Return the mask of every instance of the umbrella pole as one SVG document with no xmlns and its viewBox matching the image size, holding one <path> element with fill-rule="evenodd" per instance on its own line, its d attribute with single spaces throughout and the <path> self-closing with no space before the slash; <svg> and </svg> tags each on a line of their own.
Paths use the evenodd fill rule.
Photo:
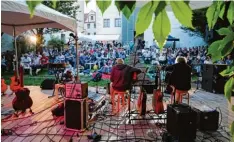
<svg viewBox="0 0 234 142">
<path fill-rule="evenodd" d="M 78 37 L 77 32 L 75 36 L 76 37 L 75 41 L 76 49 L 76 64 L 77 76 L 77 80 L 75 81 L 80 82 L 79 73 L 79 58 L 78 45 L 78 41 L 77 43 Z"/>
<path fill-rule="evenodd" d="M 19 76 L 18 65 L 18 52 L 16 40 L 15 27 L 14 25 L 13 27 L 13 31 L 14 45 L 15 51 L 16 65 L 15 67 L 16 71 L 17 77 L 19 80 Z"/>
</svg>

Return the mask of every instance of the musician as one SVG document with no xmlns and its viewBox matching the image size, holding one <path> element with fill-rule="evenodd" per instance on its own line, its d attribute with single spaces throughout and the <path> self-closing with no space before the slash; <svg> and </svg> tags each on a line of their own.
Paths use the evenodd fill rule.
<svg viewBox="0 0 234 142">
<path fill-rule="evenodd" d="M 116 61 L 117 64 L 114 67 L 113 65 L 110 78 L 111 82 L 110 87 L 110 91 L 112 103 L 114 102 L 114 97 L 115 99 L 113 92 L 114 90 L 124 92 L 127 90 L 131 89 L 132 79 L 134 71 L 135 72 L 139 74 L 141 71 L 140 69 L 134 68 L 125 64 L 124 65 L 124 60 L 120 58 L 119 57 Z M 114 104 L 112 104 L 113 106 L 113 110 L 114 108 Z"/>
<path fill-rule="evenodd" d="M 55 95 L 55 101 L 58 101 L 59 97 L 58 99 L 58 89 L 61 88 L 65 88 L 65 83 L 72 81 L 73 81 L 73 79 L 72 72 L 68 70 L 62 77 L 61 82 L 57 84 L 55 84 L 54 97 Z"/>
<path fill-rule="evenodd" d="M 187 63 L 186 58 L 179 56 L 176 59 L 176 64 L 166 67 L 165 71 L 172 71 L 171 77 L 170 77 L 169 81 L 169 85 L 171 85 L 174 92 L 176 89 L 175 97 L 175 101 L 178 103 L 182 103 L 180 102 L 179 101 L 182 96 L 178 93 L 176 92 L 183 91 L 185 92 L 191 89 L 191 68 Z"/>
</svg>

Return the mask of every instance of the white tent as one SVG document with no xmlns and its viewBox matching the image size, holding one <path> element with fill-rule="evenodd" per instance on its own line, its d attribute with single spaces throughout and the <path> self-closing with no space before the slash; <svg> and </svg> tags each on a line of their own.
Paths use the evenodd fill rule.
<svg viewBox="0 0 234 142">
<path fill-rule="evenodd" d="M 75 32 L 77 35 L 77 22 L 76 20 L 58 12 L 42 4 L 39 4 L 35 9 L 33 18 L 30 18 L 30 13 L 27 5 L 25 1 L 19 1 L 13 0 L 15 1 L 1 1 L 1 31 L 10 35 L 13 35 L 14 39 L 15 40 L 16 40 L 16 36 L 28 30 L 34 29 L 37 28 L 56 28 L 68 30 Z M 18 59 L 17 53 L 16 42 L 14 42 L 15 44 L 16 58 Z M 16 65 L 18 67 L 18 62 L 17 60 Z M 77 62 L 79 62 L 79 60 L 77 57 Z M 17 76 L 18 74 L 18 68 L 17 69 Z M 77 66 L 78 67 L 78 63 Z M 78 68 L 77 69 L 78 72 Z"/>
<path fill-rule="evenodd" d="M 77 24 L 76 20 L 58 12 L 42 4 L 38 5 L 35 10 L 33 18 L 30 18 L 30 13 L 26 4 L 25 1 L 1 1 L 1 15 L 2 19 L 1 24 L 1 31 L 10 35 L 13 35 L 13 31 L 15 27 L 15 35 L 18 35 L 28 30 L 38 28 L 46 28 L 44 27 L 52 28 L 56 28 L 69 30 L 75 32 L 77 32 Z"/>
</svg>

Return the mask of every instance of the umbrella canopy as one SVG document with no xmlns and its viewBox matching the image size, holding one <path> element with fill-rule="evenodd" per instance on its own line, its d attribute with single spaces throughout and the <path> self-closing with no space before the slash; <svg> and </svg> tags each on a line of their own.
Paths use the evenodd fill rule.
<svg viewBox="0 0 234 142">
<path fill-rule="evenodd" d="M 72 31 L 76 33 L 77 31 L 77 24 L 76 20 L 58 12 L 42 4 L 38 5 L 35 10 L 33 18 L 30 18 L 30 13 L 28 9 L 28 7 L 25 1 L 1 1 L 1 20 L 2 18 L 1 25 L 1 31 L 10 35 L 13 35 L 13 31 L 15 27 L 15 35 L 18 35 L 28 30 L 34 29 L 37 28 L 53 28 L 64 29 Z"/>
</svg>

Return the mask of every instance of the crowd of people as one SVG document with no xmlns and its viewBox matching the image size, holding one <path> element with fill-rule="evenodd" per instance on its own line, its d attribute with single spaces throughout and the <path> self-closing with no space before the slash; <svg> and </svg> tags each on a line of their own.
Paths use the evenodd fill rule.
<svg viewBox="0 0 234 142">
<path fill-rule="evenodd" d="M 110 74 L 112 66 L 115 64 L 115 59 L 120 58 L 124 59 L 128 57 L 133 50 L 134 44 L 132 42 L 128 45 L 121 46 L 122 44 L 114 41 L 105 43 L 101 42 L 89 43 L 91 42 L 84 42 L 80 44 L 79 53 L 79 67 L 80 71 L 86 73 L 90 73 L 91 69 L 104 73 Z M 203 46 L 196 47 L 190 48 L 173 48 L 169 47 L 165 48 L 161 51 L 156 46 L 145 47 L 144 44 L 138 44 L 142 46 L 137 46 L 137 53 L 145 64 L 160 65 L 170 65 L 174 64 L 177 56 L 181 56 L 186 57 L 187 61 L 189 65 L 194 66 L 197 71 L 200 71 L 200 67 L 196 65 L 207 64 L 214 64 L 209 56 L 207 56 L 207 47 Z M 42 53 L 29 52 L 24 54 L 20 57 L 20 64 L 25 68 L 23 69 L 28 70 L 31 75 L 37 75 L 40 70 L 44 68 L 48 67 L 48 64 L 64 64 L 65 71 L 70 70 L 74 75 L 76 71 L 76 53 L 75 46 L 71 44 L 68 49 L 60 51 L 58 49 L 44 48 Z M 3 73 L 6 70 L 14 70 L 15 62 L 15 57 L 13 52 L 8 51 L 2 55 L 1 65 Z M 230 54 L 227 57 L 215 63 L 218 64 L 225 64 L 230 65 L 232 62 L 232 58 Z M 53 74 L 53 71 L 48 73 Z"/>
</svg>

